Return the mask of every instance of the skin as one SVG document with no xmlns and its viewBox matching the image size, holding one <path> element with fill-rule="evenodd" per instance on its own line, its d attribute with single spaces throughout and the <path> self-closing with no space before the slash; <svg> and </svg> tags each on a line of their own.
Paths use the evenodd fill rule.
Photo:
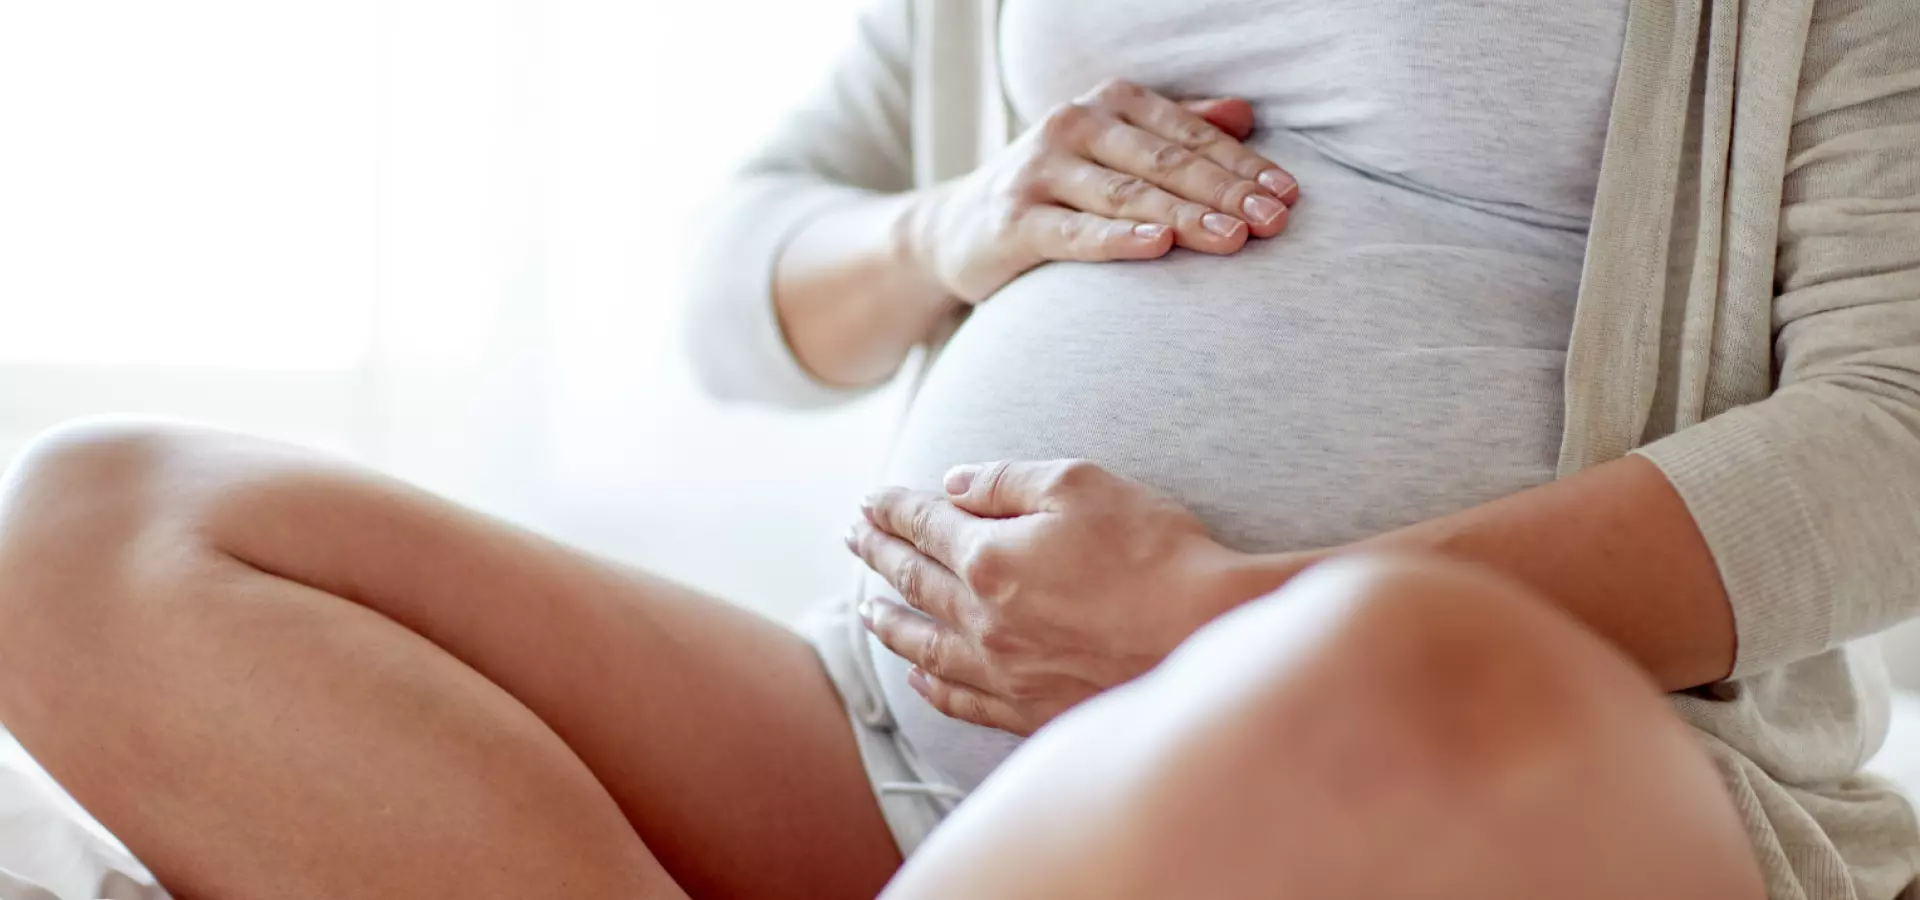
<svg viewBox="0 0 1920 900">
<path fill-rule="evenodd" d="M 181 900 L 397 898 L 872 898 L 900 861 L 876 806 L 839 700 L 809 644 L 785 629 L 668 581 L 577 553 L 366 471 L 266 441 L 177 427 L 102 424 L 68 427 L 36 441 L 0 487 L 0 721 Z"/>
<path fill-rule="evenodd" d="M 909 682 L 935 706 L 950 716 L 1026 735 L 1076 703 L 1145 672 L 1202 625 L 1240 603 L 1269 592 L 1316 562 L 1358 552 L 1417 552 L 1483 565 L 1521 582 L 1622 651 L 1663 690 L 1674 691 L 1720 680 L 1731 672 L 1737 640 L 1732 613 L 1712 557 L 1684 504 L 1657 468 L 1639 457 L 1628 457 L 1509 497 L 1349 546 L 1302 553 L 1238 554 L 1210 540 L 1198 519 L 1163 495 L 1085 461 L 1019 462 L 959 467 L 948 475 L 945 495 L 894 488 L 877 491 L 863 505 L 865 518 L 848 533 L 848 546 L 926 616 L 915 615 L 882 597 L 862 605 L 870 630 L 918 669 Z"/>
<path fill-rule="evenodd" d="M 1289 173 L 1239 143 L 1253 130 L 1252 110 L 1245 101 L 1229 98 L 1178 103 L 1126 81 L 1113 81 L 1053 111 L 988 163 L 964 178 L 931 189 L 847 204 L 810 222 L 786 247 L 776 269 L 775 305 L 789 343 L 799 361 L 824 383 L 846 386 L 875 385 L 895 371 L 908 352 L 965 306 L 983 301 L 1014 277 L 1049 260 L 1128 261 L 1158 258 L 1178 245 L 1205 254 L 1231 255 L 1253 238 L 1269 238 L 1283 231 L 1300 188 Z"/>
<path fill-rule="evenodd" d="M 660 579 L 575 553 L 364 471 L 262 441 L 170 427 L 89 424 L 41 438 L 0 483 L 0 719 L 180 897 L 836 897 L 871 897 L 900 863 L 866 783 L 841 705 L 812 650 L 787 631 Z M 1710 768 L 1632 668 L 1539 593 L 1479 574 L 1446 580 L 1427 570 L 1251 604 L 1249 593 L 1290 578 L 1284 560 L 1224 560 L 1181 509 L 1138 488 L 1087 491 L 1027 538 L 1061 557 L 1052 573 L 1008 557 L 965 574 L 995 574 L 983 596 L 1057 596 L 1020 625 L 1106 603 L 1095 629 L 984 629 L 980 646 L 1030 665 L 1000 670 L 1028 727 L 1062 718 L 1048 703 L 1153 671 L 1048 727 L 901 875 L 888 897 L 1275 896 L 1326 896 L 1537 897 L 1573 878 L 1572 896 L 1760 896 L 1741 832 Z M 779 264 L 775 300 L 797 353 L 826 381 L 871 382 L 954 309 L 1046 259 L 1140 259 L 1180 244 L 1227 254 L 1283 217 L 1207 236 L 1204 211 L 1176 204 L 1156 214 L 1159 192 L 1231 206 L 1260 188 L 1291 196 L 1212 130 L 1155 131 L 1186 111 L 1119 82 L 1058 113 L 1013 161 L 941 189 L 838 211 L 803 229 Z M 1126 587 L 1115 573 L 1149 579 L 1182 600 L 1163 612 L 1066 586 Z M 1406 857 L 1406 829 L 1446 833 L 1454 853 Z M 1448 545 L 1499 537 L 1500 528 L 1455 523 Z M 1535 789 L 1461 810 L 1522 774 Z M 1117 555 L 1094 553 L 1084 534 L 1126 539 Z M 1248 625 L 1193 630 L 1232 606 Z M 1232 102 L 1199 106 L 1234 135 Z M 1113 726 L 1136 717 L 1154 727 L 1115 741 Z M 1151 247 L 1126 222 L 1166 224 Z M 1356 745 L 1405 748 L 1391 759 L 1349 752 Z M 1230 676 L 1179 659 L 1239 661 Z M 1561 716 L 1488 714 L 1488 710 L 1565 708 Z M 1195 649 L 1153 668 L 1176 645 Z"/>
<path fill-rule="evenodd" d="M 1698 740 L 1633 664 L 1535 592 L 1481 568 L 1423 558 L 1359 556 L 1312 570 L 1276 594 L 1245 605 L 1192 637 L 1153 673 L 1074 709 L 1029 740 L 907 864 L 883 900 L 1158 900 L 1169 897 L 1358 900 L 1702 898 L 1754 900 L 1766 896 L 1737 816 Z"/>
</svg>

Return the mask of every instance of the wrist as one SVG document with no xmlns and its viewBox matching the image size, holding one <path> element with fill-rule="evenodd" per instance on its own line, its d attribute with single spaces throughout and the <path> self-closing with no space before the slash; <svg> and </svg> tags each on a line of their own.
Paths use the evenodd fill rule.
<svg viewBox="0 0 1920 900">
<path fill-rule="evenodd" d="M 1205 614 L 1209 620 L 1248 602 L 1278 590 L 1300 573 L 1333 555 L 1332 551 L 1311 551 L 1272 553 L 1243 553 L 1221 548 L 1223 552 L 1210 561 Z"/>
<path fill-rule="evenodd" d="M 952 190 L 947 184 L 902 194 L 902 201 L 890 233 L 892 258 L 896 267 L 914 288 L 910 293 L 912 304 L 925 315 L 930 325 L 955 311 L 961 304 L 959 297 L 940 279 L 936 243 L 942 230 L 937 225 L 943 217 L 942 208 Z"/>
</svg>

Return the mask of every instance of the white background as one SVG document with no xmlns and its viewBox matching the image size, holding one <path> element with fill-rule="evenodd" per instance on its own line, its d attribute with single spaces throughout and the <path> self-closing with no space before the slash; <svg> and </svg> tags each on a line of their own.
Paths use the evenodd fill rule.
<svg viewBox="0 0 1920 900">
<path fill-rule="evenodd" d="M 0 4 L 0 462 L 38 429 L 82 413 L 127 412 L 191 417 L 337 450 L 591 550 L 646 566 L 779 616 L 846 586 L 852 569 L 836 539 L 883 457 L 901 397 L 893 390 L 850 410 L 802 415 L 715 407 L 695 391 L 676 340 L 681 260 L 702 204 L 759 136 L 816 81 L 849 32 L 858 0 L 334 0 L 300 3 L 251 0 L 17 0 Z M 1920 651 L 1889 654 L 1911 684 L 1920 685 Z"/>
<path fill-rule="evenodd" d="M 857 0 L 707 0 L 335 0 L 301 3 L 242 0 L 63 0 L 0 3 L 0 460 L 42 427 L 82 413 L 129 412 L 190 417 L 333 449 L 585 547 L 655 569 L 778 614 L 844 587 L 851 567 L 836 539 L 887 448 L 898 392 L 849 410 L 807 416 L 715 407 L 694 389 L 677 340 L 682 259 L 703 203 L 772 121 L 810 88 L 849 33 Z"/>
</svg>

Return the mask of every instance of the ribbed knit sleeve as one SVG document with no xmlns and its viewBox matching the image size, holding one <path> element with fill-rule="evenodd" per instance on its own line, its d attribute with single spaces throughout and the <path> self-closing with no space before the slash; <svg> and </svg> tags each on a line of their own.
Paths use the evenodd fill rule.
<svg viewBox="0 0 1920 900">
<path fill-rule="evenodd" d="M 1867 635 L 1920 613 L 1920 14 L 1907 2 L 1820 3 L 1812 25 L 1791 138 L 1778 250 L 1773 346 L 1779 384 L 1770 398 L 1729 411 L 1636 451 L 1658 464 L 1685 499 L 1713 554 L 1733 604 L 1739 643 L 1735 677 L 1764 671 Z"/>
<path fill-rule="evenodd" d="M 912 182 L 910 123 L 912 33 L 910 0 L 881 0 L 861 17 L 856 38 L 811 101 L 787 117 L 714 203 L 690 264 L 685 332 L 696 373 L 708 391 L 724 399 L 760 401 L 791 406 L 823 406 L 865 393 L 824 385 L 802 368 L 786 341 L 773 306 L 772 282 L 775 263 L 786 242 L 813 217 L 832 207 L 866 195 L 907 190 Z"/>
</svg>

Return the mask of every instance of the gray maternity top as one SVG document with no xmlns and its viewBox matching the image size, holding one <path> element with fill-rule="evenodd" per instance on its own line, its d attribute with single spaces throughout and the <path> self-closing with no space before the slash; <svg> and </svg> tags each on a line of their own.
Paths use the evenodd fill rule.
<svg viewBox="0 0 1920 900">
<path fill-rule="evenodd" d="M 1094 3 L 1005 0 L 1001 35 L 1004 84 L 1018 117 L 1029 122 L 1109 77 L 1124 76 L 1176 97 L 1236 95 L 1252 101 L 1261 125 L 1251 145 L 1298 176 L 1304 192 L 1286 233 L 1222 259 L 1183 252 L 1146 264 L 1048 264 L 1013 282 L 978 308 L 939 357 L 911 409 L 887 481 L 932 489 L 950 465 L 1001 459 L 1091 458 L 1179 497 L 1229 546 L 1263 552 L 1343 544 L 1510 494 L 1552 478 L 1561 434 L 1562 371 L 1625 19 L 1625 0 L 1111 0 Z M 1017 746 L 1016 737 L 943 718 L 906 686 L 904 663 L 875 642 L 871 647 L 894 717 L 918 756 L 960 787 L 971 789 Z"/>
</svg>

